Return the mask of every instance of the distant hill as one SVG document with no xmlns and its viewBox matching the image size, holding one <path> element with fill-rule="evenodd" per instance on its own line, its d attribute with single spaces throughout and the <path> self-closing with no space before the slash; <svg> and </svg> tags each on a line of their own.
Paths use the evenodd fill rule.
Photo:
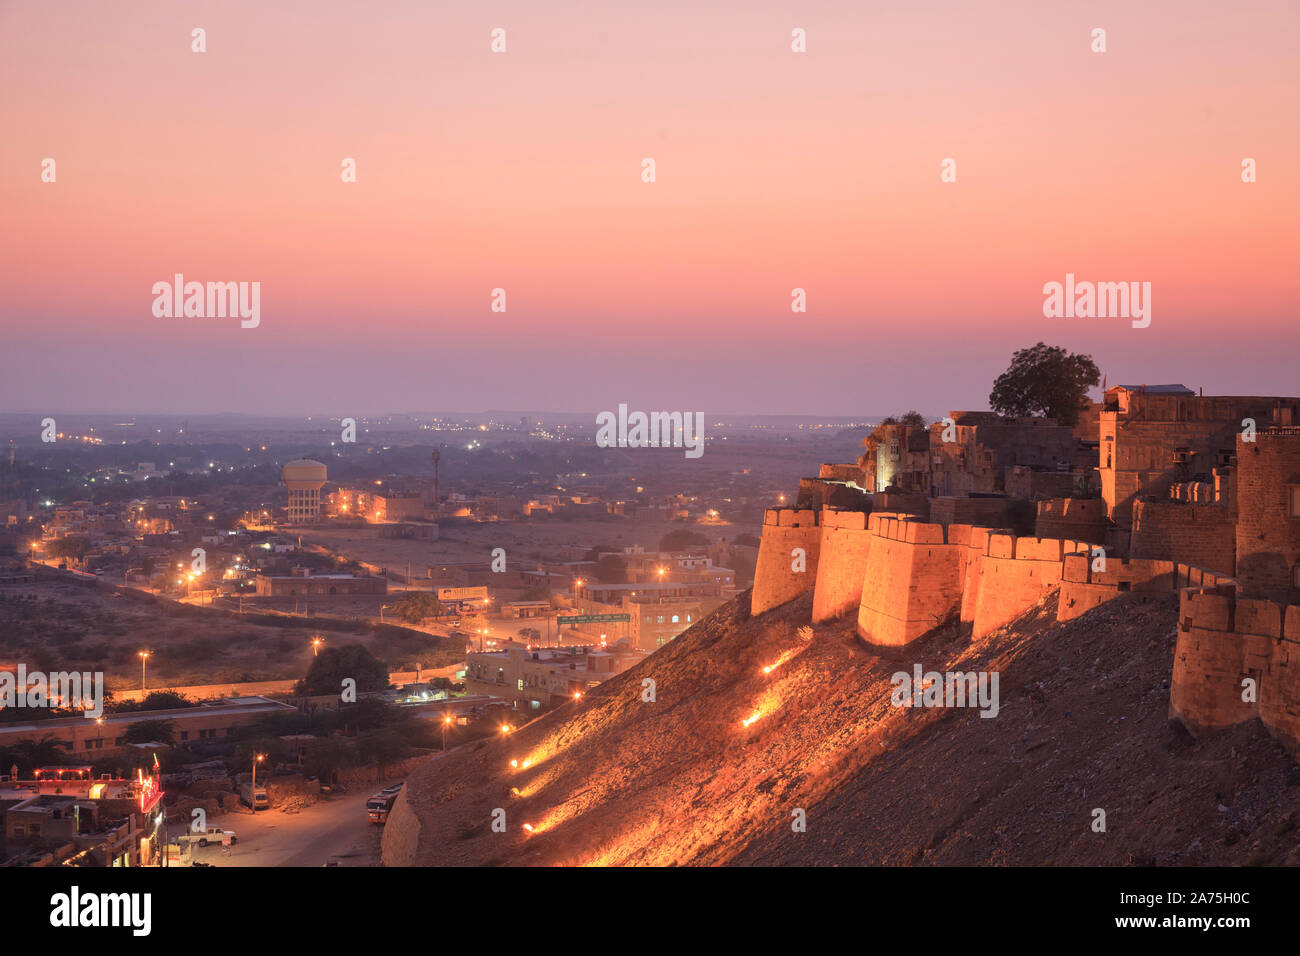
<svg viewBox="0 0 1300 956">
<path fill-rule="evenodd" d="M 1166 719 L 1177 609 L 1176 598 L 1125 596 L 1065 625 L 1055 623 L 1055 595 L 1015 623 L 973 645 L 953 629 L 882 657 L 858 642 L 851 618 L 819 626 L 807 642 L 796 631 L 809 617 L 809 596 L 750 619 L 746 592 L 633 669 L 512 735 L 462 747 L 412 773 L 383 838 L 386 865 L 721 864 L 794 865 L 913 864 L 1300 864 L 1300 769 L 1256 722 L 1199 743 Z M 891 674 L 920 662 L 926 670 L 998 670 L 1001 708 L 997 718 L 980 718 L 978 710 L 909 709 L 890 705 Z M 1092 833 L 1093 808 L 1106 810 L 1107 833 Z M 641 702 L 644 678 L 656 681 L 657 703 Z M 506 833 L 491 832 L 493 809 L 506 810 Z M 792 811 L 806 810 L 807 832 L 791 832 Z M 762 667 L 791 655 L 769 675 Z"/>
</svg>

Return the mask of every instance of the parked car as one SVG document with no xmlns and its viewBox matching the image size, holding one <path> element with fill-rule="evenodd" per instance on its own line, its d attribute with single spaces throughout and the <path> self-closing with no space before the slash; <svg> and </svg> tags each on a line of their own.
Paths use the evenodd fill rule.
<svg viewBox="0 0 1300 956">
<path fill-rule="evenodd" d="M 219 827 L 209 826 L 202 832 L 188 831 L 178 838 L 179 842 L 197 843 L 201 847 L 205 847 L 211 844 L 220 844 L 224 846 L 234 845 L 237 841 L 237 836 L 234 831 L 224 829 Z"/>
</svg>

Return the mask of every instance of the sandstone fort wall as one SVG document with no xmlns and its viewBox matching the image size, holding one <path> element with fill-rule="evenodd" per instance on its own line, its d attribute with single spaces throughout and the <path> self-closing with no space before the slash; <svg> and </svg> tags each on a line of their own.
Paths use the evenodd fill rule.
<svg viewBox="0 0 1300 956">
<path fill-rule="evenodd" d="M 1050 498 L 1037 502 L 1035 533 L 1039 538 L 1056 538 L 1103 543 L 1108 525 L 1105 502 L 1100 499 L 1062 498 Z"/>
<path fill-rule="evenodd" d="M 756 565 L 750 612 L 756 615 L 786 602 L 813 588 L 816 579 L 821 540 L 821 530 L 818 524 L 818 513 L 812 510 L 783 508 L 766 510 Z M 795 571 L 793 551 L 797 548 L 805 550 L 805 571 Z"/>
<path fill-rule="evenodd" d="M 860 605 L 872 535 L 867 526 L 867 513 L 859 511 L 837 511 L 829 508 L 823 510 L 820 519 L 821 533 L 813 599 L 812 622 L 818 623 L 857 609 Z"/>
<path fill-rule="evenodd" d="M 872 535 L 858 616 L 858 635 L 871 644 L 898 646 L 909 643 L 959 613 L 962 594 L 962 576 L 969 539 L 969 526 L 947 526 L 925 522 L 902 520 L 892 515 L 874 513 L 868 517 Z"/>
<path fill-rule="evenodd" d="M 1133 504 L 1132 544 L 1130 552 L 1133 558 L 1179 561 L 1209 569 L 1229 576 L 1235 573 L 1236 526 L 1228 507 L 1206 504 L 1195 504 L 1170 501 L 1137 501 Z"/>
<path fill-rule="evenodd" d="M 1180 622 L 1175 652 L 1169 714 L 1195 734 L 1225 728 L 1256 718 L 1295 756 L 1300 757 L 1300 605 L 1284 605 L 1262 599 L 1236 598 L 1228 587 L 1184 589 L 1180 601 Z M 1243 681 L 1255 680 L 1255 700 L 1243 700 Z"/>
</svg>

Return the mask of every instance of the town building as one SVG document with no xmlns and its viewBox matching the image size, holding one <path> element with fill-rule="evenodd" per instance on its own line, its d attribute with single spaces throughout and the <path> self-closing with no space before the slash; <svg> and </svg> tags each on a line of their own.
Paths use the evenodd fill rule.
<svg viewBox="0 0 1300 956">
<path fill-rule="evenodd" d="M 136 867 L 157 864 L 163 839 L 164 812 L 156 773 L 139 772 L 136 779 L 93 778 L 91 766 L 38 768 L 29 779 L 17 779 L 10 775 L 0 776 L 0 865 Z"/>
<path fill-rule="evenodd" d="M 12 747 L 23 740 L 39 739 L 48 735 L 65 742 L 64 751 L 81 760 L 124 752 L 128 746 L 125 735 L 131 724 L 147 721 L 165 720 L 171 723 L 176 743 L 225 737 L 232 728 L 252 724 L 274 714 L 292 713 L 295 709 L 290 705 L 263 696 L 245 696 L 202 702 L 190 707 L 162 710 L 109 713 L 98 719 L 79 716 L 18 723 L 0 722 L 0 748 Z"/>
<path fill-rule="evenodd" d="M 467 694 L 489 695 L 505 700 L 515 709 L 537 712 L 571 700 L 644 659 L 645 655 L 623 649 L 593 650 L 579 647 L 548 649 L 509 644 L 500 650 L 467 654 L 465 682 Z"/>
<path fill-rule="evenodd" d="M 1131 526 L 1134 502 L 1141 496 L 1166 498 L 1171 485 L 1200 478 L 1211 480 L 1216 471 L 1227 472 L 1238 435 L 1250 428 L 1300 425 L 1300 399 L 1251 396 L 1201 396 L 1182 385 L 1136 386 L 1125 385 L 1108 388 L 1100 418 L 1100 486 L 1110 520 L 1122 530 Z"/>
<path fill-rule="evenodd" d="M 258 574 L 256 578 L 256 594 L 262 597 L 364 595 L 382 595 L 387 593 L 387 579 L 377 575 L 356 575 L 345 573 L 312 573 L 305 567 L 289 575 Z"/>
</svg>

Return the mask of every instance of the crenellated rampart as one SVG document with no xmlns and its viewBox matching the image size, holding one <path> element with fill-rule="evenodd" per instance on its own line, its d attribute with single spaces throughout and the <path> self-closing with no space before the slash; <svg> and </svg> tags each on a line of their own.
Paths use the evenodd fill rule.
<svg viewBox="0 0 1300 956">
<path fill-rule="evenodd" d="M 1300 759 L 1300 606 L 1236 596 L 1230 587 L 1187 588 L 1181 592 L 1179 625 L 1172 677 L 1169 714 L 1195 734 L 1226 728 L 1255 718 L 1295 756 Z"/>
<path fill-rule="evenodd" d="M 816 579 L 821 545 L 821 532 L 816 511 L 808 509 L 779 508 L 766 510 L 756 565 L 750 612 L 756 615 L 786 602 L 813 588 Z"/>
<path fill-rule="evenodd" d="M 820 523 L 821 531 L 811 621 L 818 623 L 857 609 L 860 605 L 872 535 L 867 526 L 868 513 L 860 511 L 843 511 L 827 508 L 821 512 Z"/>
</svg>

